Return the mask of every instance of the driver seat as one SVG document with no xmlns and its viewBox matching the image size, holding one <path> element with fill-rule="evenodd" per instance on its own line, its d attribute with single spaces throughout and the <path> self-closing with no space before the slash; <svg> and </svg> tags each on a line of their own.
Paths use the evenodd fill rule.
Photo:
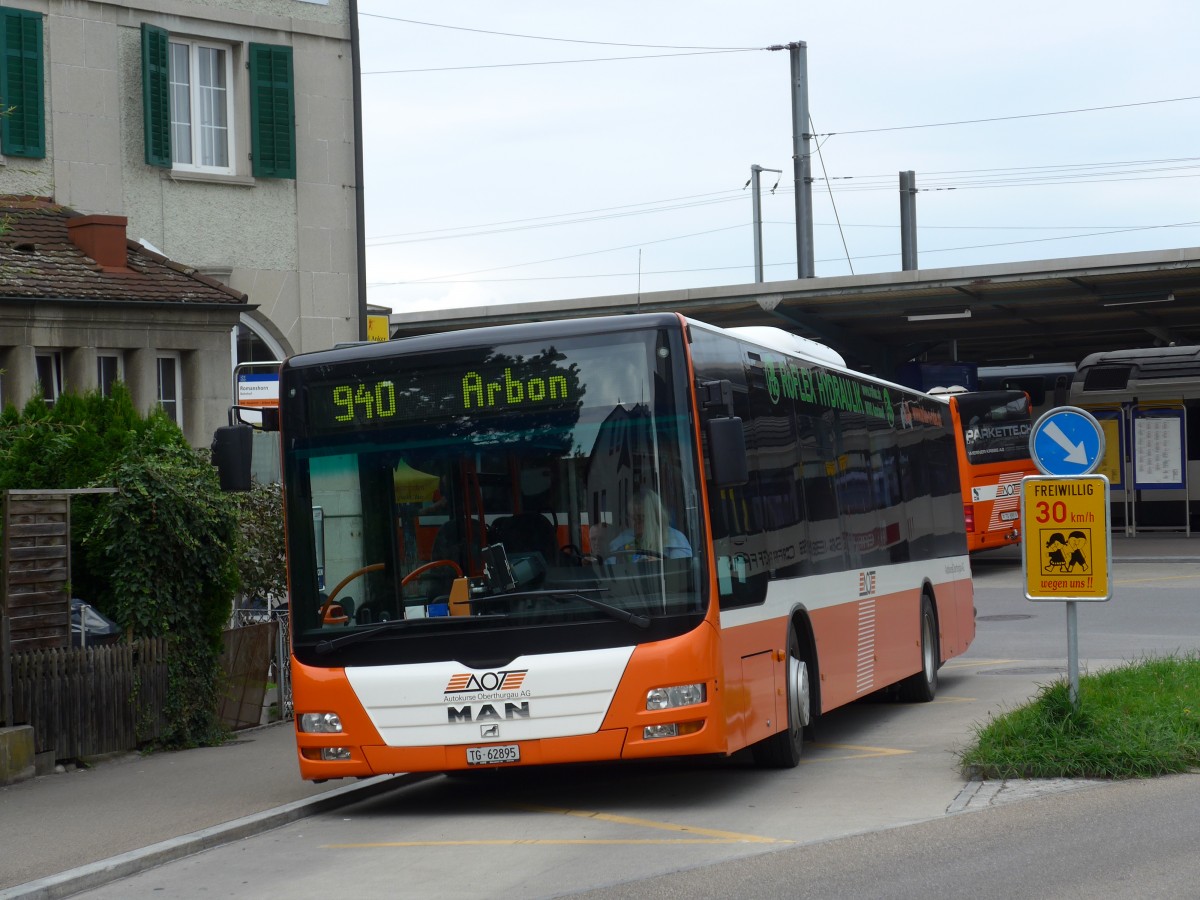
<svg viewBox="0 0 1200 900">
<path fill-rule="evenodd" d="M 542 555 L 547 565 L 552 565 L 556 563 L 558 551 L 557 529 L 543 514 L 532 512 L 522 512 L 513 515 L 499 518 L 492 525 L 493 541 L 503 544 L 508 553 L 536 552 Z"/>
</svg>

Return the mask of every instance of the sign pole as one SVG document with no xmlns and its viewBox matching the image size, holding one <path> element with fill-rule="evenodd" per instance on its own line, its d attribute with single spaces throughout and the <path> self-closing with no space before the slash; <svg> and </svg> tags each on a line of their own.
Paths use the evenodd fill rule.
<svg viewBox="0 0 1200 900">
<path fill-rule="evenodd" d="M 1069 600 L 1065 602 L 1066 610 L 1068 645 L 1068 663 L 1069 697 L 1073 709 L 1079 711 L 1079 674 L 1078 651 L 1078 635 L 1076 613 L 1076 601 Z"/>
<path fill-rule="evenodd" d="M 1111 597 L 1110 571 L 1111 547 L 1109 478 L 1105 475 L 1092 475 L 1099 465 L 1105 449 L 1105 432 L 1093 415 L 1077 407 L 1060 407 L 1044 413 L 1034 425 L 1029 439 L 1030 455 L 1043 476 L 1026 476 L 1021 481 L 1022 560 L 1025 571 L 1025 598 L 1035 601 L 1064 601 L 1066 606 L 1069 699 L 1073 709 L 1079 711 L 1079 681 L 1077 600 L 1106 601 Z"/>
</svg>

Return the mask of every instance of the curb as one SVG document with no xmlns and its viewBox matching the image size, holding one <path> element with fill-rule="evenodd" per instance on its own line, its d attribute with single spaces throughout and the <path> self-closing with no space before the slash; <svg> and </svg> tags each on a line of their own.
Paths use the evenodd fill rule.
<svg viewBox="0 0 1200 900">
<path fill-rule="evenodd" d="M 121 879 L 196 853 L 262 833 L 297 820 L 379 795 L 430 778 L 429 773 L 376 776 L 357 783 L 333 789 L 321 794 L 142 848 L 9 888 L 0 890 L 0 900 L 58 900 L 85 890 L 95 889 Z"/>
</svg>

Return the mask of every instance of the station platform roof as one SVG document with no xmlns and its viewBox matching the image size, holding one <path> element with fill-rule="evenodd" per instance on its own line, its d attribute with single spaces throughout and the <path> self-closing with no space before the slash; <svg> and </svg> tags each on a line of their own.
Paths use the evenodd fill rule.
<svg viewBox="0 0 1200 900">
<path fill-rule="evenodd" d="M 510 304 L 390 315 L 392 337 L 514 322 L 671 310 L 717 326 L 774 325 L 823 343 L 840 352 L 851 367 L 887 376 L 908 360 L 974 362 L 981 366 L 1031 365 L 1080 361 L 1087 354 L 1099 351 L 1200 343 L 1200 247 L 1109 255 L 807 279 Z"/>
</svg>

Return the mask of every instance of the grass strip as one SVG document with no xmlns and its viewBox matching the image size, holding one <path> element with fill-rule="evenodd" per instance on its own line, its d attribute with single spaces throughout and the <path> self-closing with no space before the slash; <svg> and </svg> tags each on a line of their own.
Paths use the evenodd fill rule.
<svg viewBox="0 0 1200 900">
<path fill-rule="evenodd" d="M 1038 694 L 1031 702 L 1003 713 L 974 728 L 975 743 L 958 754 L 965 774 L 985 778 L 1140 778 L 1191 771 L 1200 766 L 1200 658 L 1191 653 L 1186 656 L 1151 657 L 1080 678 L 1078 708 L 1072 706 L 1066 679 L 1041 686 Z"/>
</svg>

